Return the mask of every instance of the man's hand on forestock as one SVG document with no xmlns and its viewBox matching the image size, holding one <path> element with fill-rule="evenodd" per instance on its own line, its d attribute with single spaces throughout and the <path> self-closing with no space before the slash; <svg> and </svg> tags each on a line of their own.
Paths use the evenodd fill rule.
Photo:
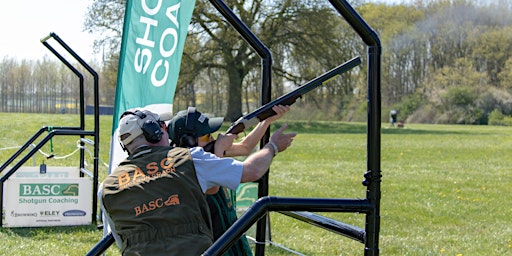
<svg viewBox="0 0 512 256">
<path fill-rule="evenodd" d="M 266 122 L 270 123 L 280 118 L 287 112 L 290 110 L 290 106 L 276 105 L 277 106 L 273 106 L 272 109 L 275 113 L 276 111 L 276 115 L 271 116 L 264 120 L 264 122 Z"/>
</svg>

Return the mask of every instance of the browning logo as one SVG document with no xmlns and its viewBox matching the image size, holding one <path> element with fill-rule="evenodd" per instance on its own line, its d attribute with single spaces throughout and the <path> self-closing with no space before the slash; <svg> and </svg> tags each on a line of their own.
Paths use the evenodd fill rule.
<svg viewBox="0 0 512 256">
<path fill-rule="evenodd" d="M 148 202 L 134 208 L 135 216 L 137 216 L 143 213 L 155 210 L 156 209 L 161 208 L 165 206 L 178 205 L 180 204 L 179 196 L 176 194 L 169 196 L 164 202 L 163 198 L 158 198 L 154 200 Z"/>
</svg>

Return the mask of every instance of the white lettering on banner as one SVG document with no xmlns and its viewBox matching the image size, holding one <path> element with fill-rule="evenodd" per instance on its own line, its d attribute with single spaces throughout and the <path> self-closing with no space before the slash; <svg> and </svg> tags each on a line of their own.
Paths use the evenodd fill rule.
<svg viewBox="0 0 512 256">
<path fill-rule="evenodd" d="M 166 61 L 164 62 L 162 60 L 158 60 L 154 69 L 153 70 L 151 77 L 151 81 L 154 86 L 159 87 L 164 85 L 167 79 L 169 67 L 169 65 L 168 61 Z M 156 75 L 157 69 L 162 65 L 162 61 L 164 64 L 165 68 L 165 75 L 161 80 L 157 80 Z"/>
<path fill-rule="evenodd" d="M 142 49 L 142 53 L 140 48 L 139 48 L 136 50 L 134 62 L 135 69 L 137 73 L 141 73 L 145 74 L 149 66 L 151 59 L 151 51 L 148 49 Z M 142 67 L 145 58 L 147 58 L 148 59 L 143 68 L 143 65 Z M 140 55 L 140 60 L 138 63 L 137 61 L 139 58 Z"/>
<path fill-rule="evenodd" d="M 160 52 L 163 57 L 167 57 L 171 56 L 175 52 L 178 41 L 178 33 L 176 29 L 174 28 L 167 28 L 164 32 L 161 38 L 160 43 Z M 166 15 L 176 27 L 178 30 L 179 28 L 178 18 L 177 18 L 180 6 L 179 2 L 178 4 L 170 7 L 166 9 Z M 173 45 L 169 51 L 165 51 L 164 46 L 164 40 L 167 35 L 169 35 L 173 36 L 173 40 L 174 44 Z"/>
<path fill-rule="evenodd" d="M 144 34 L 144 38 L 141 38 L 137 37 L 136 39 L 136 43 L 145 46 L 152 48 L 154 47 L 155 43 L 155 42 L 148 39 L 150 32 L 151 26 L 153 26 L 157 27 L 158 25 L 158 21 L 156 20 L 145 17 L 140 17 L 140 22 L 146 24 L 146 29 Z"/>
<path fill-rule="evenodd" d="M 172 28 L 168 28 L 163 32 L 162 37 L 160 41 L 160 52 L 163 57 L 170 57 L 175 52 L 178 40 L 177 41 L 178 35 L 176 29 Z M 165 45 L 164 42 L 165 38 L 168 34 L 169 35 L 173 37 L 174 44 L 173 44 L 171 49 L 169 50 L 164 49 Z"/>
<path fill-rule="evenodd" d="M 158 20 L 143 16 L 140 17 L 139 22 L 146 25 L 143 37 L 137 37 L 135 41 L 139 47 L 136 51 L 133 65 L 136 72 L 139 73 L 146 74 L 151 65 L 152 61 L 155 61 L 151 73 L 151 82 L 153 86 L 160 87 L 164 85 L 168 78 L 170 65 L 168 60 L 165 60 L 174 54 L 177 48 L 179 35 L 177 30 L 179 27 L 178 16 L 180 5 L 179 3 L 167 8 L 165 13 L 167 18 L 174 24 L 175 28 L 171 27 L 165 28 L 159 38 L 151 38 L 151 30 L 159 27 L 159 23 Z M 158 0 L 155 7 L 149 7 L 146 0 L 141 0 L 142 9 L 146 15 L 153 16 L 158 14 L 162 6 L 162 1 Z M 158 50 L 161 56 L 158 60 L 153 60 L 152 51 L 148 48 L 154 48 L 157 40 L 159 41 Z M 160 73 L 159 77 L 156 76 Z"/>
<path fill-rule="evenodd" d="M 154 15 L 157 14 L 161 6 L 162 1 L 160 0 L 158 0 L 158 2 L 155 8 L 152 9 L 148 7 L 145 0 L 142 0 L 141 2 L 143 10 L 148 14 L 150 15 Z"/>
<path fill-rule="evenodd" d="M 40 196 L 53 195 L 59 195 L 60 193 L 60 185 L 51 185 L 47 184 L 41 186 L 21 185 L 23 189 L 23 195 L 36 195 Z"/>
</svg>

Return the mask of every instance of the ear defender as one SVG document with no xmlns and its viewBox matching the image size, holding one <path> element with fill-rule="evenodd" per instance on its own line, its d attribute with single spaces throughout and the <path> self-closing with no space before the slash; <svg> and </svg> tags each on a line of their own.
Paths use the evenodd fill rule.
<svg viewBox="0 0 512 256">
<path fill-rule="evenodd" d="M 160 125 L 156 119 L 155 121 L 153 117 L 152 119 L 154 120 L 146 120 L 142 125 L 142 126 L 137 122 L 142 131 L 144 136 L 148 142 L 152 143 L 156 143 L 160 141 L 164 133 L 162 130 Z M 135 112 L 128 111 L 124 112 L 121 116 L 122 117 L 129 114 L 138 116 L 142 121 L 144 119 L 148 116 L 140 110 L 136 110 Z M 124 150 L 124 145 L 123 148 Z"/>
<path fill-rule="evenodd" d="M 143 132 L 143 134 L 148 142 L 155 143 L 159 142 L 161 140 L 164 133 L 162 130 L 160 125 L 154 120 L 146 120 L 143 124 L 141 128 Z"/>
<path fill-rule="evenodd" d="M 196 108 L 194 107 L 188 107 L 187 112 L 187 116 L 185 122 L 185 129 L 184 134 L 180 136 L 179 141 L 179 146 L 184 147 L 193 147 L 197 146 L 197 137 L 193 129 L 193 116 L 196 112 Z"/>
</svg>

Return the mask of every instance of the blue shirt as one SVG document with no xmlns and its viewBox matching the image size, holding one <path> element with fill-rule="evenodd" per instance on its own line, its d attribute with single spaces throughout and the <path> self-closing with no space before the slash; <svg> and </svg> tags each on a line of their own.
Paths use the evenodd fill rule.
<svg viewBox="0 0 512 256">
<path fill-rule="evenodd" d="M 191 154 L 199 183 L 204 193 L 209 188 L 217 186 L 223 186 L 228 188 L 234 190 L 239 186 L 243 170 L 243 162 L 230 158 L 220 158 L 215 155 L 204 151 L 203 147 L 195 147 L 190 149 Z"/>
</svg>

